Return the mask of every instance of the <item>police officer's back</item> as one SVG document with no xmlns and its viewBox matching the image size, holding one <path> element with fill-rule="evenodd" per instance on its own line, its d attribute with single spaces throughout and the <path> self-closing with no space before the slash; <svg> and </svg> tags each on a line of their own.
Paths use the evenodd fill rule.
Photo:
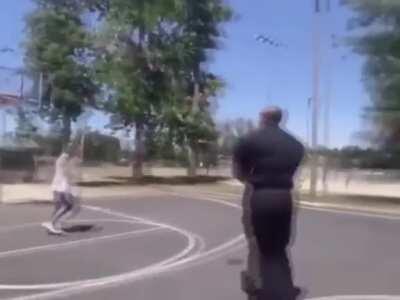
<svg viewBox="0 0 400 300">
<path fill-rule="evenodd" d="M 284 189 L 291 189 L 293 186 L 293 176 L 303 157 L 304 153 L 304 149 L 303 145 L 288 133 L 279 127 L 282 116 L 281 110 L 273 109 L 272 114 L 270 109 L 261 115 L 261 125 L 259 129 L 242 138 L 235 149 L 234 160 L 237 166 L 238 177 L 257 188 Z"/>
<path fill-rule="evenodd" d="M 281 299 L 290 300 L 295 299 L 299 291 L 293 284 L 289 261 L 286 251 L 291 235 L 292 205 L 291 190 L 293 186 L 293 177 L 304 155 L 304 148 L 302 144 L 279 126 L 282 119 L 282 111 L 278 108 L 269 108 L 261 114 L 260 128 L 241 139 L 237 145 L 234 152 L 235 176 L 247 184 L 243 203 L 244 209 L 243 221 L 247 238 L 249 242 L 250 258 L 252 253 L 261 253 L 259 260 L 260 274 L 256 274 L 250 269 L 249 273 L 255 283 L 261 275 L 261 287 L 256 284 L 253 286 L 258 286 L 260 299 Z M 254 236 L 256 243 L 250 243 Z"/>
</svg>

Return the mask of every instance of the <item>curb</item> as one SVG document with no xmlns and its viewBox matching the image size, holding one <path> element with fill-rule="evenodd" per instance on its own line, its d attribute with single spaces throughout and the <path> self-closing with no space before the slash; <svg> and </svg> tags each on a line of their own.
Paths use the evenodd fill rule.
<svg viewBox="0 0 400 300">
<path fill-rule="evenodd" d="M 357 206 L 345 205 L 339 205 L 323 203 L 319 202 L 301 201 L 295 201 L 299 206 L 308 209 L 313 209 L 317 210 L 334 212 L 341 213 L 351 213 L 360 215 L 380 217 L 400 219 L 400 211 L 396 212 L 392 210 L 379 209 L 361 208 Z"/>
</svg>

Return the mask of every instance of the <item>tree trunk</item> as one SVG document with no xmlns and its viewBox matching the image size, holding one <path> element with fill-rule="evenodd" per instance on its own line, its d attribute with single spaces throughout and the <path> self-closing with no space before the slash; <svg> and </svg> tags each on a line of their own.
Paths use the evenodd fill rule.
<svg viewBox="0 0 400 300">
<path fill-rule="evenodd" d="M 86 148 L 85 149 L 86 144 L 85 146 L 86 140 L 86 133 L 84 132 L 83 131 L 81 137 L 80 141 L 79 156 L 79 157 L 83 163 L 84 161 L 85 163 L 85 150 Z"/>
<path fill-rule="evenodd" d="M 132 167 L 132 176 L 137 179 L 143 177 L 143 173 L 144 151 L 144 143 L 143 139 L 144 135 L 144 127 L 142 123 L 138 122 L 137 124 L 136 122 L 135 135 L 135 149 L 133 162 Z"/>
<path fill-rule="evenodd" d="M 187 147 L 188 159 L 188 163 L 187 174 L 189 177 L 193 177 L 197 176 L 197 158 L 195 146 L 192 143 L 188 143 Z"/>
<path fill-rule="evenodd" d="M 196 145 L 197 141 L 189 141 L 187 146 L 188 150 L 188 164 L 187 175 L 191 177 L 193 177 L 197 176 L 197 152 Z M 200 100 L 201 96 L 199 84 L 196 81 L 194 88 L 194 92 L 192 102 L 192 113 L 197 113 L 200 109 Z"/>
<path fill-rule="evenodd" d="M 71 136 L 71 119 L 68 115 L 64 115 L 62 121 L 63 121 L 62 136 L 63 150 L 66 151 L 69 144 Z"/>
</svg>

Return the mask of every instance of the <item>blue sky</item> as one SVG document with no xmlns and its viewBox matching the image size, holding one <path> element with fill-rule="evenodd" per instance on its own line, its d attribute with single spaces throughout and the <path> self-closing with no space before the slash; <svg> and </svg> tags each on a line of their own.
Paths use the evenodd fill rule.
<svg viewBox="0 0 400 300">
<path fill-rule="evenodd" d="M 240 117 L 257 119 L 259 111 L 264 107 L 271 104 L 278 105 L 288 110 L 290 114 L 288 128 L 303 140 L 307 139 L 307 99 L 312 96 L 312 52 L 313 8 L 311 0 L 295 1 L 291 0 L 269 1 L 254 0 L 250 2 L 242 0 L 229 0 L 237 15 L 233 21 L 224 26 L 227 37 L 223 40 L 220 50 L 214 53 L 210 68 L 214 72 L 223 77 L 227 84 L 227 88 L 219 100 L 218 120 L 232 119 Z M 355 143 L 354 134 L 362 128 L 361 110 L 368 102 L 368 97 L 361 82 L 362 58 L 352 54 L 350 50 L 343 46 L 333 50 L 328 47 L 329 38 L 332 33 L 339 37 L 344 37 L 350 34 L 346 29 L 346 23 L 351 14 L 347 9 L 333 2 L 331 15 L 323 15 L 322 26 L 322 62 L 321 93 L 322 99 L 327 93 L 327 85 L 326 66 L 332 65 L 331 95 L 332 101 L 331 116 L 331 145 L 338 146 Z M 7 46 L 18 49 L 24 38 L 24 16 L 33 8 L 30 0 L 4 0 L 0 16 L 0 48 Z M 0 54 L 0 65 L 12 67 L 22 66 L 22 50 L 17 53 Z M 259 34 L 264 34 L 288 45 L 288 48 L 273 48 L 257 42 L 254 37 Z M 17 89 L 17 84 L 6 80 L 4 74 L 0 74 L 0 91 L 11 91 Z M 105 121 L 105 117 L 97 116 L 93 122 L 101 126 Z"/>
<path fill-rule="evenodd" d="M 227 81 L 228 87 L 220 103 L 218 118 L 232 118 L 236 117 L 257 118 L 258 112 L 268 104 L 277 104 L 289 110 L 290 116 L 288 125 L 289 129 L 306 140 L 307 99 L 312 96 L 312 50 L 313 10 L 312 1 L 295 1 L 291 0 L 269 1 L 252 1 L 234 0 L 229 0 L 238 15 L 237 20 L 226 26 L 227 37 L 221 50 L 215 56 L 211 67 Z M 331 33 L 343 38 L 351 33 L 346 30 L 347 21 L 351 15 L 349 11 L 333 2 L 331 15 L 324 15 L 322 22 L 322 56 L 321 97 L 327 94 L 327 84 L 326 67 L 330 60 L 332 78 L 331 90 L 332 106 L 331 137 L 332 145 L 338 146 L 357 142 L 352 136 L 362 128 L 361 112 L 362 107 L 368 104 L 368 96 L 361 81 L 362 58 L 355 55 L 344 46 L 331 51 L 328 46 Z M 288 45 L 288 49 L 276 49 L 257 43 L 253 37 L 258 34 L 268 35 Z"/>
</svg>

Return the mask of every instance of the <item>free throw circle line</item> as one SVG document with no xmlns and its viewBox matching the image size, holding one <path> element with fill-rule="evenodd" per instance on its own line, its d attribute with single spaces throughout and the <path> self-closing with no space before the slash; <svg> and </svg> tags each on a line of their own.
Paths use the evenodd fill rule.
<svg viewBox="0 0 400 300">
<path fill-rule="evenodd" d="M 102 287 L 116 283 L 120 284 L 129 281 L 142 279 L 147 277 L 181 267 L 182 267 L 191 262 L 196 262 L 200 263 L 199 259 L 211 259 L 223 255 L 228 251 L 232 249 L 238 249 L 238 246 L 244 246 L 244 235 L 242 234 L 235 238 L 219 246 L 202 253 L 198 253 L 185 258 L 190 251 L 183 251 L 182 255 L 177 255 L 176 257 L 140 270 L 124 274 L 112 276 L 113 277 L 95 280 L 90 283 L 83 283 L 76 286 L 67 287 L 62 289 L 29 296 L 23 296 L 11 299 L 15 300 L 30 300 L 47 299 L 64 298 L 88 289 Z M 127 218 L 138 221 L 139 220 L 149 222 L 146 224 L 159 225 L 165 225 L 162 224 L 135 217 L 119 212 L 108 209 L 104 209 L 99 207 L 87 206 L 87 208 L 97 211 L 101 211 L 107 214 L 123 218 Z M 209 198 L 196 199 L 195 200 L 202 200 L 214 202 L 241 210 L 241 206 L 221 200 Z M 167 225 L 168 229 L 174 226 Z"/>
<path fill-rule="evenodd" d="M 117 274 L 119 275 L 107 276 L 103 278 L 91 279 L 84 280 L 68 282 L 43 284 L 19 285 L 19 284 L 14 285 L 10 284 L 0 284 L 0 290 L 41 290 L 58 289 L 81 285 L 84 284 L 90 284 L 90 283 L 113 278 L 117 276 L 121 276 L 123 274 Z M 177 254 L 167 259 L 162 261 L 140 269 L 132 272 L 138 272 L 160 264 L 169 263 L 187 255 L 195 246 L 195 237 L 184 235 L 188 240 L 188 244 L 186 248 Z M 138 220 L 138 218 L 132 217 L 131 220 L 124 218 L 127 220 L 119 220 L 119 222 L 130 222 L 137 223 L 139 222 L 148 225 L 152 225 L 157 228 L 152 228 L 153 231 L 163 229 L 168 229 L 173 227 L 165 224 L 155 223 L 144 219 Z M 179 231 L 178 229 L 173 231 Z M 36 299 L 35 297 L 32 299 Z"/>
</svg>

